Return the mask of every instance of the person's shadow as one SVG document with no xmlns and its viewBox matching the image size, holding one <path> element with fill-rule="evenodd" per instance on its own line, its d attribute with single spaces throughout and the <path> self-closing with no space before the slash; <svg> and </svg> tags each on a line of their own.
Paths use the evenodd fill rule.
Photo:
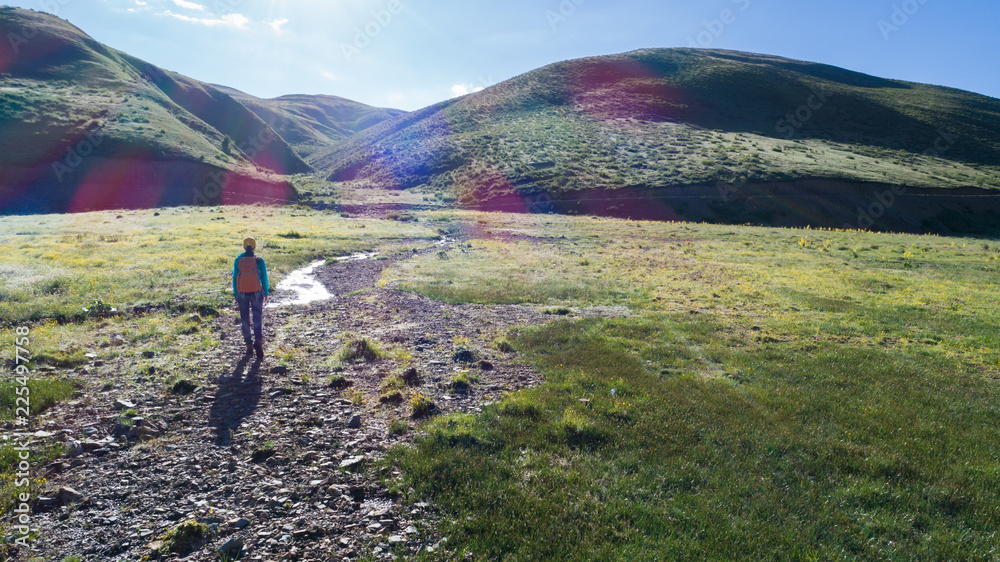
<svg viewBox="0 0 1000 562">
<path fill-rule="evenodd" d="M 259 403 L 262 390 L 262 380 L 260 375 L 261 359 L 254 360 L 249 369 L 246 368 L 252 356 L 246 355 L 236 364 L 231 372 L 219 377 L 219 384 L 215 394 L 215 399 L 209 414 L 209 426 L 216 429 L 216 445 L 222 447 L 229 446 L 236 431 L 244 419 L 253 414 Z"/>
</svg>

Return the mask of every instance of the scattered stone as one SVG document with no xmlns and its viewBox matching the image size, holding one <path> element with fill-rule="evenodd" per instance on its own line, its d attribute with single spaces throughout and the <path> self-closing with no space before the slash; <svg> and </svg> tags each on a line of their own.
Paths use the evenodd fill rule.
<svg viewBox="0 0 1000 562">
<path fill-rule="evenodd" d="M 74 440 L 70 442 L 70 446 L 67 452 L 66 456 L 70 458 L 74 458 L 82 455 L 85 451 L 84 447 L 82 442 Z"/>
<path fill-rule="evenodd" d="M 122 399 L 118 399 L 113 403 L 113 407 L 117 410 L 135 409 L 136 405 L 132 402 L 127 400 Z"/>
<path fill-rule="evenodd" d="M 364 456 L 353 456 L 341 461 L 339 466 L 343 469 L 350 469 L 361 464 L 364 460 Z"/>
<path fill-rule="evenodd" d="M 155 357 L 156 353 L 153 351 L 143 351 L 142 353 L 142 357 L 146 359 L 151 359 Z"/>
<path fill-rule="evenodd" d="M 197 314 L 193 313 L 188 316 L 186 320 L 189 322 L 197 324 L 202 322 L 202 318 Z"/>
<path fill-rule="evenodd" d="M 457 363 L 471 363 L 475 362 L 475 354 L 471 351 L 467 349 L 463 348 L 458 348 L 454 353 L 452 357 L 453 361 Z"/>
<path fill-rule="evenodd" d="M 60 505 L 66 505 L 74 503 L 79 503 L 84 501 L 85 497 L 74 489 L 67 487 L 61 487 L 56 494 L 56 498 Z"/>
<path fill-rule="evenodd" d="M 243 529 L 250 525 L 250 520 L 244 517 L 238 519 L 232 523 L 233 527 L 237 529 Z"/>
<path fill-rule="evenodd" d="M 494 364 L 489 361 L 485 360 L 481 360 L 478 365 L 481 370 L 486 371 L 490 371 L 495 369 Z"/>
<path fill-rule="evenodd" d="M 387 394 L 380 396 L 379 402 L 383 404 L 399 404 L 403 402 L 403 396 L 401 392 L 397 391 L 394 391 Z"/>
<path fill-rule="evenodd" d="M 244 545 L 244 538 L 236 537 L 225 542 L 217 551 L 220 558 L 224 560 L 234 560 L 238 558 L 242 552 Z"/>
<path fill-rule="evenodd" d="M 360 428 L 362 423 L 361 415 L 354 414 L 349 420 L 347 426 L 348 428 L 355 429 Z"/>
<path fill-rule="evenodd" d="M 83 430 L 84 435 L 89 437 L 92 436 L 99 434 L 99 430 L 97 428 L 93 427 L 88 427 Z"/>
<path fill-rule="evenodd" d="M 147 436 L 156 437 L 160 435 L 159 431 L 147 425 L 139 425 L 137 424 L 130 429 L 127 435 L 131 439 L 140 439 Z"/>
<path fill-rule="evenodd" d="M 420 384 L 421 380 L 419 373 L 416 368 L 411 366 L 402 373 L 401 377 L 404 383 L 410 386 L 415 386 Z"/>
<path fill-rule="evenodd" d="M 334 375 L 330 380 L 329 387 L 336 389 L 344 389 L 349 387 L 353 385 L 353 381 L 347 379 L 340 375 Z"/>
<path fill-rule="evenodd" d="M 398 535 L 393 535 L 388 538 L 388 542 L 390 545 L 394 545 L 403 543 L 407 540 L 403 537 Z"/>
<path fill-rule="evenodd" d="M 172 393 L 175 394 L 185 395 L 193 393 L 198 387 L 198 385 L 191 381 L 186 379 L 183 379 L 174 384 L 171 390 Z"/>
<path fill-rule="evenodd" d="M 287 366 L 281 365 L 270 368 L 270 374 L 284 375 L 288 373 L 288 370 Z"/>
<path fill-rule="evenodd" d="M 359 502 L 363 501 L 366 497 L 366 492 L 364 486 L 350 486 L 347 491 L 351 498 Z"/>
<path fill-rule="evenodd" d="M 264 449 L 258 449 L 253 452 L 251 458 L 251 462 L 256 463 L 260 463 L 265 461 L 275 455 L 276 451 L 272 448 L 266 448 Z"/>
</svg>

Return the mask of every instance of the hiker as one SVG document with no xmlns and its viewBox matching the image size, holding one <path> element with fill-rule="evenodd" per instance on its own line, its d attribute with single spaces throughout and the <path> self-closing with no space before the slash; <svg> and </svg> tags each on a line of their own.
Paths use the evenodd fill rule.
<svg viewBox="0 0 1000 562">
<path fill-rule="evenodd" d="M 242 332 L 247 348 L 246 352 L 249 356 L 256 351 L 257 360 L 263 358 L 262 316 L 264 303 L 269 293 L 268 277 L 265 262 L 261 257 L 255 255 L 256 243 L 255 238 L 249 237 L 243 241 L 245 252 L 235 260 L 233 271 L 233 291 L 239 308 Z M 251 311 L 253 315 L 253 339 L 251 339 L 250 317 Z"/>
</svg>

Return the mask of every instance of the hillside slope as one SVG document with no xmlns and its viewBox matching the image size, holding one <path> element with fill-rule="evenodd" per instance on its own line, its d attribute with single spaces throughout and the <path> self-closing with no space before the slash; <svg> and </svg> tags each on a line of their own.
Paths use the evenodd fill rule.
<svg viewBox="0 0 1000 562">
<path fill-rule="evenodd" d="M 336 96 L 322 95 L 287 95 L 271 99 L 262 99 L 231 88 L 214 86 L 239 101 L 267 123 L 307 161 L 315 153 L 328 150 L 331 146 L 360 131 L 405 112 L 401 110 L 374 107 Z"/>
<path fill-rule="evenodd" d="M 715 186 L 718 182 L 735 183 L 734 196 L 754 194 L 745 187 L 807 181 L 839 182 L 852 186 L 904 186 L 908 188 L 1000 187 L 1000 100 L 953 89 L 878 78 L 830 66 L 763 55 L 718 50 L 652 49 L 557 63 L 498 84 L 486 90 L 386 121 L 358 134 L 311 162 L 335 181 L 359 180 L 391 188 L 423 187 L 478 207 L 519 208 L 553 200 L 565 211 L 587 206 L 581 202 L 606 196 L 669 197 L 677 186 Z M 685 215 L 675 209 L 658 214 L 662 219 Z"/>
<path fill-rule="evenodd" d="M 0 186 L 0 210 L 22 212 L 57 211 L 178 204 L 292 199 L 295 193 L 280 176 L 312 170 L 264 121 L 232 97 L 211 86 L 162 69 L 98 43 L 76 27 L 56 17 L 33 11 L 0 7 L 0 35 L 12 38 L 12 48 L 0 54 L 0 166 L 4 171 Z"/>
</svg>

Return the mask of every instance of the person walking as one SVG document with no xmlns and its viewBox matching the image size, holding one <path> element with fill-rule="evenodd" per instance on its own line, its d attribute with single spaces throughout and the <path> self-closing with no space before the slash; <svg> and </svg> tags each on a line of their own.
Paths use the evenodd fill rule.
<svg viewBox="0 0 1000 562">
<path fill-rule="evenodd" d="M 242 334 L 247 347 L 246 352 L 248 356 L 256 352 L 257 359 L 263 359 L 263 323 L 262 318 L 264 302 L 269 293 L 269 286 L 266 266 L 264 260 L 255 254 L 256 242 L 254 238 L 248 237 L 243 241 L 244 253 L 237 257 L 234 263 L 233 274 L 233 292 L 239 308 L 241 323 Z M 253 329 L 251 335 L 251 312 L 253 323 Z"/>
</svg>

